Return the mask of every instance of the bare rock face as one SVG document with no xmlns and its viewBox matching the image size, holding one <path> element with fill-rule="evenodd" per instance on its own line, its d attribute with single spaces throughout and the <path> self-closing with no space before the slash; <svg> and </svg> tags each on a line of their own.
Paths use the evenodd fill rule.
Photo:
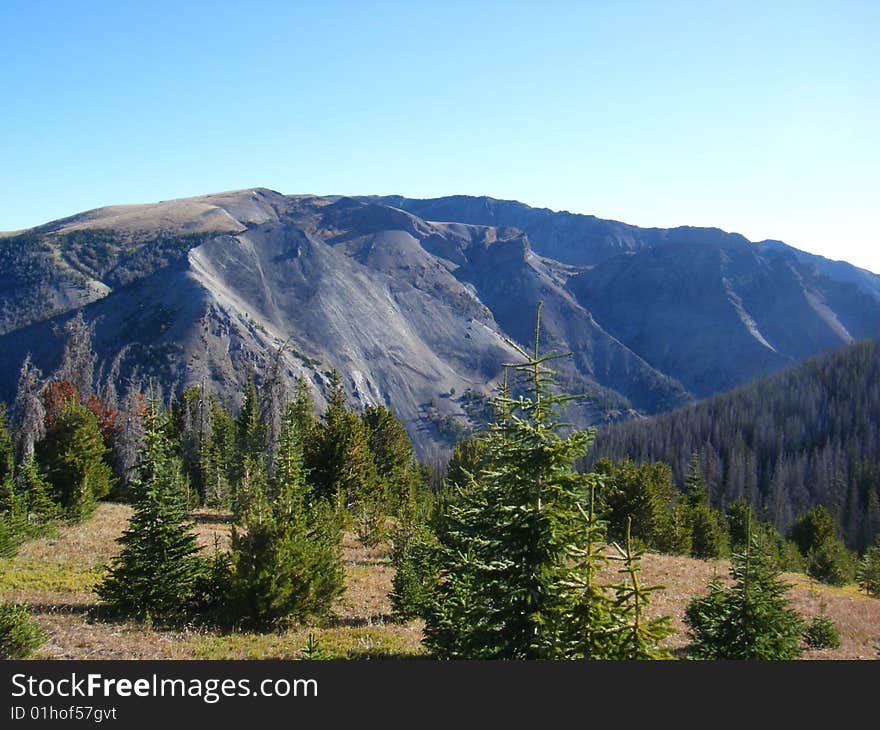
<svg viewBox="0 0 880 730">
<path fill-rule="evenodd" d="M 518 203 L 458 197 L 434 201 L 282 195 L 268 189 L 252 189 L 142 206 L 113 206 L 0 238 L 0 397 L 9 400 L 20 364 L 27 352 L 49 373 L 60 359 L 61 341 L 53 332 L 78 310 L 96 324 L 96 345 L 104 373 L 157 379 L 168 393 L 199 382 L 233 402 L 250 373 L 260 378 L 274 352 L 283 345 L 287 378 L 307 377 L 320 404 L 332 369 L 339 369 L 354 404 L 389 404 L 403 419 L 423 458 L 443 449 L 477 421 L 480 400 L 497 386 L 506 364 L 520 359 L 515 346 L 532 348 L 535 307 L 543 301 L 542 348 L 572 354 L 558 363 L 559 379 L 566 390 L 590 396 L 568 414 L 583 425 L 661 411 L 731 387 L 816 352 L 880 333 L 880 303 L 856 283 L 832 276 L 785 250 L 758 246 L 714 229 L 647 230 L 589 217 L 532 209 Z"/>
</svg>

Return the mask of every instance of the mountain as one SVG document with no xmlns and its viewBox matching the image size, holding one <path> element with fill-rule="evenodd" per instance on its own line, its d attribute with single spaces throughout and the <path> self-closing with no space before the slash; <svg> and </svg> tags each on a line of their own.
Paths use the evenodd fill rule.
<svg viewBox="0 0 880 730">
<path fill-rule="evenodd" d="M 799 261 L 813 268 L 818 272 L 836 281 L 846 283 L 853 283 L 860 289 L 880 300 L 880 276 L 867 270 L 852 265 L 844 261 L 832 260 L 825 257 L 798 250 L 780 241 L 772 240 L 759 241 L 759 245 L 793 255 Z"/>
<path fill-rule="evenodd" d="M 878 334 L 877 307 L 880 277 L 842 262 L 832 262 L 771 241 L 755 245 L 741 235 L 710 228 L 647 229 L 585 215 L 531 208 L 519 202 L 461 196 L 422 200 L 391 196 L 368 199 L 391 205 L 432 220 L 448 220 L 485 225 L 513 225 L 526 233 L 536 253 L 568 266 L 566 287 L 609 334 L 681 384 L 696 398 L 709 396 L 812 355 Z"/>
<path fill-rule="evenodd" d="M 682 485 L 692 454 L 697 451 L 713 503 L 719 506 L 744 496 L 783 532 L 789 529 L 795 516 L 818 504 L 825 504 L 838 523 L 840 532 L 850 546 L 864 550 L 880 532 L 880 339 L 872 339 L 811 359 L 799 365 L 718 396 L 660 416 L 612 425 L 599 431 L 591 459 L 629 457 L 638 462 L 664 461 L 672 465 L 677 479 Z"/>
<path fill-rule="evenodd" d="M 696 244 L 728 248 L 737 244 L 751 245 L 745 237 L 716 228 L 682 226 L 674 228 L 644 228 L 594 216 L 532 207 L 516 201 L 461 195 L 430 199 L 412 199 L 396 195 L 384 196 L 365 196 L 361 199 L 393 206 L 430 220 L 450 221 L 489 226 L 503 225 L 516 227 L 527 234 L 538 254 L 572 265 L 590 266 L 622 254 L 634 253 L 668 244 Z M 799 250 L 780 241 L 767 240 L 758 243 L 757 247 L 775 250 L 787 254 L 834 281 L 855 284 L 862 291 L 876 297 L 880 295 L 880 276 L 842 261 L 834 261 Z"/>
<path fill-rule="evenodd" d="M 313 384 L 319 405 L 332 369 L 338 369 L 354 402 L 390 404 L 402 417 L 423 457 L 445 447 L 480 420 L 485 396 L 499 383 L 505 364 L 519 358 L 513 345 L 532 347 L 535 307 L 543 300 L 542 348 L 573 353 L 558 363 L 563 388 L 590 396 L 569 414 L 577 424 L 598 423 L 665 411 L 726 389 L 814 354 L 880 333 L 880 302 L 857 281 L 845 281 L 787 252 L 714 229 L 644 229 L 601 219 L 529 208 L 521 203 L 459 196 L 428 201 L 392 198 L 290 195 L 258 188 L 145 205 L 101 208 L 21 232 L 0 235 L 0 398 L 11 399 L 19 366 L 28 351 L 43 370 L 50 373 L 60 361 L 59 325 L 79 311 L 94 325 L 101 377 L 124 383 L 128 377 L 156 378 L 170 391 L 198 382 L 229 399 L 236 399 L 249 372 L 260 378 L 275 350 L 283 344 L 287 378 L 305 375 Z"/>
</svg>

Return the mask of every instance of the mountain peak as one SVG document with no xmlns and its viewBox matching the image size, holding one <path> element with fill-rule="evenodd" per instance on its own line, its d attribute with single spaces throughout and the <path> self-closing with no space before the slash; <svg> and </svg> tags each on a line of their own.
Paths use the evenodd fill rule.
<svg viewBox="0 0 880 730">
<path fill-rule="evenodd" d="M 0 390 L 9 399 L 20 363 L 28 352 L 46 373 L 56 366 L 62 348 L 52 329 L 79 310 L 95 325 L 100 369 L 119 378 L 154 377 L 171 390 L 202 381 L 222 397 L 234 397 L 251 371 L 261 377 L 276 348 L 286 342 L 285 378 L 307 377 L 319 401 L 333 369 L 340 371 L 354 402 L 390 404 L 401 416 L 423 456 L 479 424 L 477 402 L 493 391 L 505 364 L 517 359 L 516 347 L 532 348 L 534 312 L 544 302 L 543 346 L 573 355 L 558 362 L 559 377 L 568 391 L 589 394 L 589 399 L 571 406 L 570 418 L 580 425 L 657 412 L 724 390 L 812 354 L 880 333 L 880 299 L 871 294 L 878 277 L 812 260 L 800 251 L 781 256 L 772 246 L 755 246 L 737 234 L 702 228 L 649 229 L 486 197 L 458 196 L 421 201 L 401 197 L 288 195 L 257 187 L 142 205 L 107 206 L 0 239 L 0 260 L 4 277 L 0 300 Z"/>
</svg>

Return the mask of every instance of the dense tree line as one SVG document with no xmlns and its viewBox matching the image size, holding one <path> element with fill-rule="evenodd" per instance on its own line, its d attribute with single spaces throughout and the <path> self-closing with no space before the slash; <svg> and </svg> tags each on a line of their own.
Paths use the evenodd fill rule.
<svg viewBox="0 0 880 730">
<path fill-rule="evenodd" d="M 599 432 L 595 449 L 585 463 L 587 469 L 604 457 L 616 461 L 629 457 L 638 464 L 663 461 L 671 465 L 675 482 L 683 487 L 693 453 L 697 454 L 710 505 L 718 509 L 744 498 L 760 517 L 787 535 L 798 516 L 820 504 L 827 509 L 848 547 L 864 552 L 880 532 L 880 340 L 862 342 L 725 394 L 662 416 L 612 425 Z"/>
<path fill-rule="evenodd" d="M 341 549 L 342 532 L 352 530 L 366 546 L 389 538 L 395 575 L 390 597 L 397 619 L 424 618 L 426 647 L 440 658 L 664 659 L 673 656 L 663 641 L 671 632 L 669 617 L 648 617 L 644 610 L 659 587 L 642 584 L 639 564 L 644 548 L 711 559 L 733 553 L 732 588 L 716 582 L 686 610 L 696 658 L 791 658 L 799 654 L 803 622 L 789 607 L 779 570 L 800 559 L 817 578 L 839 583 L 854 578 L 857 564 L 840 540 L 832 513 L 820 506 L 793 519 L 789 542 L 767 521 L 757 521 L 747 494 L 720 501 L 697 449 L 692 452 L 678 489 L 672 466 L 602 458 L 589 473 L 577 468 L 590 453 L 595 431 L 574 429 L 561 419 L 569 397 L 556 392 L 549 363 L 561 356 L 540 353 L 540 308 L 532 353 L 510 369 L 521 381 L 510 387 L 506 379 L 490 406 L 493 420 L 486 431 L 456 445 L 440 492 L 430 490 L 431 473 L 418 463 L 403 426 L 390 410 L 378 405 L 359 413 L 348 407 L 339 374 L 333 373 L 324 414 L 316 415 L 309 382 L 301 378 L 290 391 L 282 378 L 280 350 L 260 378 L 249 378 L 237 413 L 199 386 L 184 391 L 165 408 L 156 394 L 131 383 L 120 402 L 107 384 L 97 393 L 90 329 L 79 317 L 69 322 L 62 368 L 48 380 L 25 361 L 13 410 L 13 430 L 0 429 L 0 548 L 50 528 L 55 519 L 83 520 L 109 493 L 133 503 L 133 515 L 97 592 L 108 606 L 126 615 L 166 622 L 193 620 L 214 625 L 263 629 L 325 616 L 345 588 Z M 189 514 L 197 504 L 229 512 L 233 523 L 229 549 L 201 550 Z M 877 593 L 877 551 L 872 549 L 857 568 L 865 591 Z M 829 627 L 810 624 L 817 637 Z M 606 578 L 613 565 L 618 579 Z"/>
<path fill-rule="evenodd" d="M 121 492 L 135 502 L 135 513 L 120 542 L 122 548 L 97 592 L 108 604 L 130 615 L 171 620 L 189 618 L 222 625 L 259 628 L 326 616 L 345 587 L 340 551 L 342 530 L 352 528 L 367 546 L 384 538 L 387 521 L 413 512 L 412 505 L 429 493 L 426 478 L 400 421 L 385 406 L 370 406 L 362 414 L 348 408 L 339 374 L 332 373 L 327 409 L 320 418 L 315 415 L 310 386 L 302 377 L 289 393 L 280 375 L 280 351 L 259 383 L 250 378 L 235 416 L 199 386 L 188 389 L 165 411 L 150 403 L 143 419 L 144 442 Z M 199 503 L 232 512 L 231 547 L 207 557 L 198 550 L 187 509 Z"/>
<path fill-rule="evenodd" d="M 0 409 L 0 551 L 10 555 L 22 541 L 52 529 L 57 520 L 76 521 L 87 518 L 107 495 L 133 503 L 134 513 L 99 593 L 107 603 L 127 614 L 165 620 L 192 617 L 238 625 L 264 626 L 326 613 L 344 588 L 341 560 L 341 531 L 352 528 L 367 545 L 383 540 L 389 518 L 418 513 L 413 504 L 430 502 L 429 473 L 419 464 L 402 423 L 384 406 L 371 406 L 360 414 L 348 407 L 339 374 L 332 373 L 326 412 L 317 417 L 309 383 L 301 378 L 289 392 L 281 375 L 282 350 L 277 352 L 260 378 L 250 377 L 237 413 L 198 386 L 185 390 L 166 407 L 157 389 L 131 382 L 120 400 L 114 382 L 96 376 L 91 327 L 79 316 L 67 322 L 61 367 L 47 379 L 26 358 L 10 419 Z M 230 550 L 218 550 L 210 559 L 198 548 L 188 514 L 198 504 L 229 511 L 234 522 Z"/>
</svg>

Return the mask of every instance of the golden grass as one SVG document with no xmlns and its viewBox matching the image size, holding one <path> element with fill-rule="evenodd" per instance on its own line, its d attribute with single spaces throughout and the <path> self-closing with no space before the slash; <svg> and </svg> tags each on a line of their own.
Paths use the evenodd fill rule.
<svg viewBox="0 0 880 730">
<path fill-rule="evenodd" d="M 260 634 L 240 633 L 225 635 L 206 635 L 196 642 L 193 649 L 195 657 L 203 659 L 301 659 L 310 632 L 318 642 L 326 658 L 380 658 L 413 657 L 425 654 L 421 644 L 421 627 L 417 625 L 378 625 L 372 626 L 339 626 L 302 628 L 274 634 Z"/>
<path fill-rule="evenodd" d="M 211 553 L 216 549 L 228 550 L 230 545 L 231 527 L 231 516 L 227 513 L 220 510 L 204 508 L 200 508 L 193 511 L 191 516 L 193 520 L 197 537 L 201 547 Z"/>
<path fill-rule="evenodd" d="M 365 549 L 352 534 L 345 534 L 343 549 L 347 587 L 327 622 L 321 626 L 298 627 L 275 633 L 220 632 L 192 629 L 169 630 L 149 627 L 135 621 L 108 621 L 98 617 L 99 602 L 93 590 L 106 564 L 118 550 L 117 540 L 132 511 L 127 505 L 103 503 L 88 522 L 60 528 L 57 535 L 28 542 L 14 559 L 0 561 L 0 601 L 28 602 L 36 619 L 47 631 L 49 639 L 37 656 L 44 658 L 129 658 L 285 659 L 299 658 L 311 632 L 329 658 L 424 657 L 421 622 L 397 624 L 390 620 L 391 607 L 388 597 L 393 575 L 386 544 Z M 785 574 L 792 586 L 791 596 L 794 607 L 808 619 L 824 610 L 839 628 L 843 645 L 837 650 L 806 651 L 806 659 L 859 659 L 880 657 L 880 600 L 867 598 L 852 586 L 837 588 L 816 584 L 803 575 Z M 664 585 L 666 589 L 656 592 L 649 613 L 672 616 L 675 633 L 668 642 L 673 649 L 681 649 L 689 643 L 682 615 L 689 600 L 705 591 L 713 576 L 727 580 L 728 561 L 699 561 L 684 557 L 648 554 L 643 561 L 643 583 Z M 230 527 L 228 515 L 214 510 L 198 510 L 193 516 L 200 543 L 206 551 L 213 551 L 216 538 L 222 550 L 228 546 Z M 615 580 L 614 567 L 608 568 L 606 579 Z"/>
</svg>

